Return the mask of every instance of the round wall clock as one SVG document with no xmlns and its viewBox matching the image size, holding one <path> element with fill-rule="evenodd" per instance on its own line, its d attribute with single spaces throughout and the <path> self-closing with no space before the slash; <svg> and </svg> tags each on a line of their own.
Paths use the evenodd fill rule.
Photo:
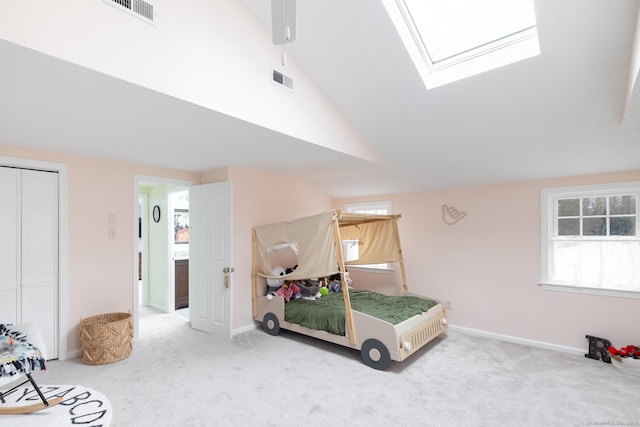
<svg viewBox="0 0 640 427">
<path fill-rule="evenodd" d="M 153 218 L 154 222 L 158 223 L 160 220 L 160 207 L 157 205 L 156 204 L 153 208 Z"/>
</svg>

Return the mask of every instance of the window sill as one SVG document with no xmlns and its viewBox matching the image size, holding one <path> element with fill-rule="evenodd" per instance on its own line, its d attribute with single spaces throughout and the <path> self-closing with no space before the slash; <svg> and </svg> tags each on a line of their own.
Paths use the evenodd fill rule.
<svg viewBox="0 0 640 427">
<path fill-rule="evenodd" d="M 594 295 L 613 297 L 625 298 L 640 299 L 640 292 L 595 288 L 567 285 L 561 284 L 539 283 L 542 289 L 546 290 L 564 292 L 585 294 Z"/>
<path fill-rule="evenodd" d="M 346 265 L 347 270 L 349 271 L 379 274 L 391 274 L 395 271 L 393 269 L 383 268 L 375 268 L 353 265 Z"/>
</svg>

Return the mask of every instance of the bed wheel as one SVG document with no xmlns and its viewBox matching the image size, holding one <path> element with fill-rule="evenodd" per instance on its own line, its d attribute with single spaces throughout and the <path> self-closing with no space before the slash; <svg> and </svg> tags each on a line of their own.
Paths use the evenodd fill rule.
<svg viewBox="0 0 640 427">
<path fill-rule="evenodd" d="M 273 336 L 278 335 L 280 328 L 279 320 L 274 313 L 268 312 L 270 313 L 266 313 L 263 319 L 263 328 L 268 334 Z"/>
<path fill-rule="evenodd" d="M 376 339 L 371 338 L 366 340 L 361 347 L 361 355 L 364 363 L 369 367 L 380 370 L 385 370 L 390 366 L 391 360 L 389 351 L 383 343 Z"/>
</svg>

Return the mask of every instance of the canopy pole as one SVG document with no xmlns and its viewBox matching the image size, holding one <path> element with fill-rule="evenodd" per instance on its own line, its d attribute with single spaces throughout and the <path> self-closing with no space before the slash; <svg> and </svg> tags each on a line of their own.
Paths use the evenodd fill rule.
<svg viewBox="0 0 640 427">
<path fill-rule="evenodd" d="M 351 345 L 356 345 L 356 340 L 354 323 L 351 309 L 349 291 L 347 280 L 346 271 L 340 236 L 339 223 L 336 215 L 333 221 L 333 236 L 335 249 L 338 256 L 338 265 L 340 270 L 343 298 L 344 296 L 345 310 L 346 332 Z"/>
<path fill-rule="evenodd" d="M 400 241 L 398 225 L 398 219 L 393 219 L 395 239 L 398 249 L 398 254 L 400 270 L 401 272 L 402 284 L 404 291 L 408 291 L 408 287 L 405 269 L 402 249 Z"/>
</svg>

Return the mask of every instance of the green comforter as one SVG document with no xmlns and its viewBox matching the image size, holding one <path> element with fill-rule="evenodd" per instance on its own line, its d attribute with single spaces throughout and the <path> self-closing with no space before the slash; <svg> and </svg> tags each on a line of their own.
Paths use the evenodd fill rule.
<svg viewBox="0 0 640 427">
<path fill-rule="evenodd" d="M 338 335 L 345 335 L 345 312 L 344 297 L 342 292 L 331 292 L 326 296 L 313 300 L 297 299 L 285 304 L 285 318 L 287 322 L 299 324 L 308 328 L 326 331 Z M 350 299 L 352 309 L 380 319 L 395 325 L 413 316 L 427 311 L 438 303 L 435 301 L 413 296 L 388 296 L 370 291 L 356 290 L 350 290 Z"/>
</svg>

